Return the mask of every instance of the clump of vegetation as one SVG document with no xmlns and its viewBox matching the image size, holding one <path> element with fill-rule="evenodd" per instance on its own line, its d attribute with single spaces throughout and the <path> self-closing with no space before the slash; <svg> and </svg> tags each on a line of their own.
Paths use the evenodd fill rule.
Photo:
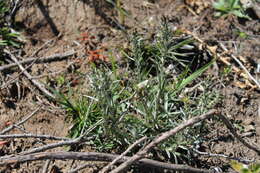
<svg viewBox="0 0 260 173">
<path fill-rule="evenodd" d="M 100 151 L 122 151 L 141 137 L 146 136 L 151 139 L 163 132 L 170 130 L 189 118 L 205 113 L 217 103 L 219 98 L 217 93 L 207 90 L 210 86 L 210 82 L 201 82 L 202 91 L 188 92 L 184 89 L 194 81 L 213 63 L 213 60 L 194 71 L 190 70 L 190 66 L 193 60 L 189 54 L 178 52 L 181 48 L 189 45 L 193 40 L 190 38 L 179 39 L 175 38 L 168 25 L 168 20 L 164 18 L 159 32 L 154 41 L 146 40 L 138 33 L 134 33 L 131 40 L 131 46 L 129 51 L 125 53 L 127 63 L 123 69 L 115 61 L 112 56 L 110 59 L 111 64 L 104 63 L 98 66 L 93 65 L 91 74 L 88 74 L 89 88 L 85 93 L 70 92 L 66 95 L 58 93 L 58 100 L 74 121 L 74 125 L 70 132 L 71 137 L 77 137 L 86 133 L 92 137 L 91 143 L 93 147 Z M 205 131 L 204 124 L 202 123 L 192 128 L 188 128 L 177 135 L 169 139 L 153 151 L 155 156 L 161 155 L 170 158 L 176 159 L 180 157 L 188 159 L 191 155 L 187 154 L 190 147 L 200 142 Z M 174 73 L 174 68 L 182 70 L 178 72 L 179 74 Z"/>
<path fill-rule="evenodd" d="M 221 16 L 225 15 L 232 14 L 238 17 L 243 18 L 250 19 L 250 18 L 245 12 L 245 10 L 240 0 L 218 0 L 217 2 L 213 3 L 213 7 L 218 11 L 214 14 L 217 16 Z"/>
<path fill-rule="evenodd" d="M 19 34 L 18 33 L 13 31 L 8 24 L 7 20 L 8 16 L 9 11 L 10 13 L 9 4 L 6 2 L 8 1 L 0 1 L 0 48 L 4 46 L 10 46 L 19 47 L 20 45 L 17 39 L 19 36 Z"/>
</svg>

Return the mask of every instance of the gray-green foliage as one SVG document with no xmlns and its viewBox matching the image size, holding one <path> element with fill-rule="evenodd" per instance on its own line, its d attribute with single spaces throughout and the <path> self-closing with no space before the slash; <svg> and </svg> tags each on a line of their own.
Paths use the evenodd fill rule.
<svg viewBox="0 0 260 173">
<path fill-rule="evenodd" d="M 102 151 L 112 150 L 120 151 L 125 149 L 131 144 L 141 137 L 146 136 L 150 139 L 161 133 L 171 129 L 177 126 L 182 122 L 194 116 L 200 115 L 213 107 L 218 100 L 218 94 L 207 90 L 206 82 L 201 84 L 205 87 L 203 92 L 190 93 L 184 92 L 185 87 L 190 84 L 195 80 L 211 65 L 213 61 L 203 66 L 195 72 L 190 71 L 187 62 L 178 57 L 183 54 L 177 52 L 179 48 L 191 42 L 191 38 L 177 41 L 174 39 L 172 31 L 170 30 L 166 19 L 164 19 L 162 25 L 155 41 L 150 42 L 144 39 L 137 33 L 133 34 L 131 50 L 125 53 L 128 60 L 127 66 L 123 69 L 111 58 L 112 68 L 105 65 L 93 66 L 92 72 L 88 75 L 89 87 L 88 91 L 73 99 L 72 95 L 67 96 L 60 94 L 58 98 L 59 101 L 74 120 L 74 125 L 70 132 L 71 136 L 76 137 L 83 133 L 96 122 L 101 121 L 89 135 L 93 137 L 91 142 L 93 147 Z M 159 148 L 154 150 L 157 153 L 167 153 L 168 157 L 182 155 L 175 149 L 180 148 L 188 150 L 188 146 L 193 145 L 194 141 L 200 140 L 203 133 L 203 122 L 196 126 L 183 131 L 160 145 Z M 177 76 L 165 72 L 169 63 L 172 63 L 184 71 Z"/>
</svg>

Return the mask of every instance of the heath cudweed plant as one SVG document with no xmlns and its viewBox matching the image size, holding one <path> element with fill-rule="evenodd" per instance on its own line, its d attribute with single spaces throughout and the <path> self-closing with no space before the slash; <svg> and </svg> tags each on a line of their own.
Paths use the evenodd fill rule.
<svg viewBox="0 0 260 173">
<path fill-rule="evenodd" d="M 111 58 L 111 65 L 101 64 L 92 66 L 92 72 L 87 75 L 88 84 L 89 84 L 87 92 L 81 93 L 77 93 L 78 97 L 66 96 L 63 94 L 59 94 L 58 99 L 73 120 L 74 125 L 70 132 L 71 136 L 76 137 L 84 133 L 91 127 L 98 122 L 100 122 L 88 135 L 92 137 L 90 145 L 100 151 L 116 151 L 121 152 L 141 137 L 146 136 L 151 139 L 161 133 L 172 129 L 185 120 L 203 113 L 209 110 L 218 102 L 217 97 L 215 92 L 207 90 L 206 86 L 203 92 L 189 93 L 182 92 L 188 85 L 197 80 L 200 75 L 212 64 L 214 60 L 198 69 L 193 72 L 189 69 L 189 62 L 183 59 L 186 55 L 178 51 L 182 46 L 192 43 L 193 39 L 187 38 L 174 40 L 174 33 L 169 27 L 166 19 L 163 19 L 161 28 L 154 41 L 144 39 L 139 33 L 132 34 L 131 45 L 125 55 L 125 61 L 126 65 L 122 67 Z M 176 162 L 180 157 L 190 159 L 189 148 L 196 142 L 200 141 L 205 131 L 204 124 L 201 123 L 196 126 L 185 130 L 161 144 L 152 153 L 163 156 L 166 158 L 176 158 Z M 175 75 L 167 71 L 169 64 L 172 64 L 180 73 Z M 138 147 L 143 147 L 140 143 Z"/>
</svg>

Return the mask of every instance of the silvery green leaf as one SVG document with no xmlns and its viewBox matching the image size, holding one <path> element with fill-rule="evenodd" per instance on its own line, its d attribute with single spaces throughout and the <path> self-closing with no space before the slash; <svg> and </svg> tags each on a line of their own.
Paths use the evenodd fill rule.
<svg viewBox="0 0 260 173">
<path fill-rule="evenodd" d="M 145 88 L 148 84 L 149 80 L 144 80 L 146 81 L 143 81 L 138 84 L 137 83 L 137 88 L 140 89 Z"/>
</svg>

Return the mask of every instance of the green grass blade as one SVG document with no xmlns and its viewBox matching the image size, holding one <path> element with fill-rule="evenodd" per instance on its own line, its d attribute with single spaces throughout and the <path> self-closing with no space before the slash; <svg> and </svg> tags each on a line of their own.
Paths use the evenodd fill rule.
<svg viewBox="0 0 260 173">
<path fill-rule="evenodd" d="M 181 81 L 177 88 L 176 92 L 180 91 L 182 89 L 191 82 L 198 77 L 205 71 L 215 62 L 215 57 L 214 59 L 210 61 L 210 62 L 199 69 L 195 72 L 193 73 L 189 76 Z"/>
</svg>

